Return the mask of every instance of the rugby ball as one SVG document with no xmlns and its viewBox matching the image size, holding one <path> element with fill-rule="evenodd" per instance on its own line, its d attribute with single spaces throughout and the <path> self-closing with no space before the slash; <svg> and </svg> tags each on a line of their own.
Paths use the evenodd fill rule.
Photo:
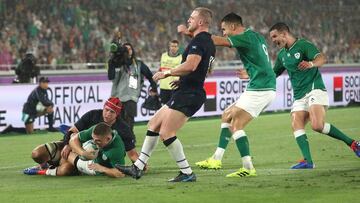
<svg viewBox="0 0 360 203">
<path fill-rule="evenodd" d="M 39 112 L 44 112 L 46 108 L 41 102 L 38 102 L 36 106 L 36 111 Z"/>
<path fill-rule="evenodd" d="M 94 154 L 97 158 L 99 150 L 95 143 L 94 144 L 93 140 L 90 140 L 86 141 L 86 142 L 82 144 L 82 148 L 86 151 L 93 151 Z M 79 156 L 79 158 L 86 161 L 86 160 L 90 160 L 82 156 Z"/>
</svg>

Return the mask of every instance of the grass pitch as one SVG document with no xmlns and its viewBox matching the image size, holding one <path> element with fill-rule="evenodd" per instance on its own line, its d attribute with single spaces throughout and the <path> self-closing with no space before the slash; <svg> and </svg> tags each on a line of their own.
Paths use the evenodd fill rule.
<svg viewBox="0 0 360 203">
<path fill-rule="evenodd" d="M 21 173 L 24 168 L 34 165 L 30 157 L 31 151 L 36 145 L 61 138 L 60 133 L 40 133 L 28 136 L 24 135 L 18 135 L 0 136 L 0 201 L 5 203 L 10 202 L 121 202 L 127 203 L 136 202 L 207 202 L 316 202 L 356 202 L 360 189 L 360 159 L 343 143 L 307 129 L 310 144 L 316 169 L 312 170 L 288 170 L 301 156 L 291 131 L 289 113 L 262 115 L 251 123 L 246 129 L 249 139 L 251 152 L 258 176 L 249 178 L 239 179 L 224 178 L 226 174 L 237 170 L 241 165 L 241 160 L 233 141 L 230 142 L 223 160 L 223 169 L 216 171 L 199 170 L 193 163 L 211 156 L 217 146 L 220 123 L 220 119 L 191 120 L 177 134 L 184 146 L 185 153 L 198 178 L 197 183 L 166 183 L 167 179 L 177 175 L 178 168 L 164 147 L 160 142 L 150 161 L 150 171 L 138 181 L 128 177 L 121 179 L 114 179 L 106 177 L 90 177 L 86 176 L 66 177 L 27 176 Z M 353 138 L 360 139 L 360 108 L 349 108 L 329 109 L 327 116 L 327 121 L 333 124 Z M 138 142 L 137 147 L 139 152 L 146 130 L 146 125 L 136 125 L 135 130 Z"/>
</svg>

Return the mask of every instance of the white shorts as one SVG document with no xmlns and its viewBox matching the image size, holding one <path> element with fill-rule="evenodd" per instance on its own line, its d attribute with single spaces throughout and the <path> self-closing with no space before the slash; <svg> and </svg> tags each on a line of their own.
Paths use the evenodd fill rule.
<svg viewBox="0 0 360 203">
<path fill-rule="evenodd" d="M 271 102 L 275 99 L 276 93 L 275 91 L 270 90 L 268 91 L 246 91 L 242 94 L 241 94 L 239 99 L 235 102 L 235 106 L 240 108 L 246 111 L 247 112 L 254 118 L 258 117 L 261 112 L 268 106 L 269 106 Z"/>
<path fill-rule="evenodd" d="M 78 159 L 76 166 L 80 173 L 81 172 L 83 174 L 94 176 L 96 175 L 96 172 L 94 170 L 90 169 L 89 169 L 88 165 L 94 163 L 94 161 L 93 160 L 89 160 L 85 161 L 80 159 Z"/>
<path fill-rule="evenodd" d="M 323 90 L 317 89 L 315 89 L 308 93 L 302 98 L 294 101 L 291 112 L 298 111 L 308 111 L 309 107 L 312 105 L 322 105 L 326 107 L 330 106 L 329 105 L 329 97 L 327 92 Z"/>
</svg>

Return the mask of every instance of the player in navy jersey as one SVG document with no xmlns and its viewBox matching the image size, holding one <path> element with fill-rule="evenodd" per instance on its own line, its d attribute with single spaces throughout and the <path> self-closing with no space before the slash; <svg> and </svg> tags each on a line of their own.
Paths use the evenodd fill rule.
<svg viewBox="0 0 360 203">
<path fill-rule="evenodd" d="M 61 158 L 67 158 L 71 150 L 69 145 L 69 141 L 72 134 L 85 130 L 101 122 L 104 122 L 111 126 L 113 130 L 117 131 L 125 145 L 125 150 L 129 159 L 133 161 L 137 160 L 138 156 L 135 146 L 135 136 L 131 131 L 129 126 L 119 116 L 122 108 L 122 104 L 120 100 L 116 97 L 112 97 L 107 100 L 104 105 L 103 109 L 90 110 L 81 117 L 71 128 L 69 127 L 61 130 L 64 134 L 63 140 L 51 142 L 37 146 L 32 152 L 31 156 L 34 161 L 40 164 L 39 166 L 31 167 L 24 170 L 24 173 L 34 173 L 34 171 L 39 170 L 46 168 L 50 166 L 59 166 Z M 69 169 L 70 172 L 73 169 Z"/>
<path fill-rule="evenodd" d="M 191 168 L 184 154 L 182 144 L 176 136 L 176 132 L 186 123 L 188 119 L 198 111 L 205 101 L 206 95 L 203 87 L 206 76 L 211 65 L 215 58 L 215 46 L 208 31 L 212 18 L 212 11 L 206 8 L 200 7 L 193 11 L 188 21 L 188 31 L 192 34 L 193 38 L 183 53 L 182 63 L 175 68 L 162 72 L 158 72 L 152 77 L 157 81 L 170 76 L 180 76 L 179 85 L 169 102 L 165 105 L 152 117 L 148 123 L 148 130 L 138 160 L 131 166 L 116 166 L 120 171 L 137 179 L 142 176 L 144 167 L 149 159 L 158 142 L 159 136 L 177 164 L 180 170 L 179 175 L 169 180 L 171 182 L 191 182 L 196 181 L 196 177 Z"/>
</svg>

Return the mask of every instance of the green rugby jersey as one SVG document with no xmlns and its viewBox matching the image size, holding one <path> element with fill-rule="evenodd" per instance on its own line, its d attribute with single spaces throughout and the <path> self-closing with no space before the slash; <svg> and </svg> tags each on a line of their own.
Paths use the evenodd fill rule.
<svg viewBox="0 0 360 203">
<path fill-rule="evenodd" d="M 313 89 L 317 89 L 326 90 L 325 86 L 320 73 L 319 68 L 315 67 L 309 69 L 301 70 L 298 68 L 298 64 L 302 61 L 311 61 L 315 59 L 321 52 L 316 48 L 314 44 L 304 39 L 297 39 L 294 43 L 289 49 L 283 48 L 280 51 L 277 57 L 274 67 L 274 71 L 277 77 L 286 69 L 288 73 L 292 86 L 295 100 L 301 99 L 303 97 Z"/>
<path fill-rule="evenodd" d="M 260 34 L 249 29 L 247 29 L 242 33 L 237 35 L 229 36 L 228 39 L 232 47 L 236 48 L 241 60 L 242 61 L 250 79 L 247 90 L 253 91 L 276 90 L 276 78 L 274 73 L 272 69 L 267 49 L 267 44 L 265 38 Z"/>
<path fill-rule="evenodd" d="M 124 160 L 125 153 L 125 149 L 123 141 L 115 130 L 113 130 L 112 133 L 113 138 L 112 139 L 108 145 L 103 148 L 100 148 L 99 151 L 98 155 L 94 162 L 106 167 L 110 168 L 114 168 L 115 164 L 125 165 L 125 158 Z M 92 133 L 95 126 L 93 126 L 88 129 L 80 132 L 78 135 L 79 139 L 81 143 L 85 143 L 87 141 L 92 139 Z"/>
</svg>

